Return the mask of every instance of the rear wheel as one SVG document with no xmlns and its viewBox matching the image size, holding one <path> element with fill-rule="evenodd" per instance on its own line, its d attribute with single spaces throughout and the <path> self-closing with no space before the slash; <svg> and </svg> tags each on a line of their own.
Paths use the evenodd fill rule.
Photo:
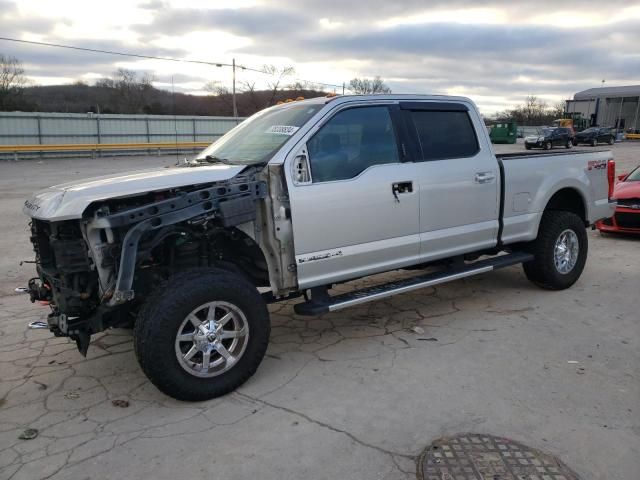
<svg viewBox="0 0 640 480">
<path fill-rule="evenodd" d="M 531 150 L 532 147 L 528 144 L 525 144 L 525 149 L 527 150 Z"/>
<path fill-rule="evenodd" d="M 596 147 L 598 143 L 596 138 L 592 138 L 590 144 L 592 147 Z"/>
<path fill-rule="evenodd" d="M 573 147 L 573 143 L 571 139 L 568 139 L 565 145 L 565 148 L 569 149 Z"/>
<path fill-rule="evenodd" d="M 264 301 L 253 285 L 239 275 L 216 269 L 200 269 L 188 274 L 182 274 L 168 281 L 165 286 L 148 298 L 137 319 L 134 332 L 134 343 L 137 358 L 143 371 L 156 387 L 166 394 L 179 400 L 200 401 L 218 397 L 236 389 L 255 373 L 265 354 L 270 332 L 269 315 Z"/>
<path fill-rule="evenodd" d="M 552 147 L 552 142 L 550 141 L 548 141 L 544 143 L 544 149 L 546 150 L 550 150 Z"/>
<path fill-rule="evenodd" d="M 608 141 L 609 146 L 610 145 L 613 145 L 614 143 L 614 138 L 615 137 L 611 136 Z"/>
<path fill-rule="evenodd" d="M 578 280 L 585 266 L 588 249 L 588 240 L 585 226 L 581 218 L 572 212 L 560 211 L 546 211 L 543 215 L 536 240 L 529 245 L 530 252 L 536 257 L 530 262 L 523 264 L 524 271 L 528 279 L 542 288 L 553 290 L 559 290 L 568 288 Z"/>
</svg>

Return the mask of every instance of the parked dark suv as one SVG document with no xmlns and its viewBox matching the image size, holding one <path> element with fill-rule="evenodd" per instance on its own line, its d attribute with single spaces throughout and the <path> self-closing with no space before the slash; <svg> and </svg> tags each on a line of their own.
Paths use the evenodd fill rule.
<svg viewBox="0 0 640 480">
<path fill-rule="evenodd" d="M 573 133 L 571 129 L 562 127 L 557 127 L 553 128 L 541 128 L 538 134 L 525 137 L 525 148 L 528 150 L 532 148 L 541 148 L 548 150 L 555 146 L 563 146 L 570 149 L 573 145 Z"/>
<path fill-rule="evenodd" d="M 576 134 L 576 140 L 577 144 L 588 144 L 595 147 L 599 143 L 607 143 L 611 145 L 615 142 L 615 138 L 611 128 L 591 127 Z"/>
</svg>

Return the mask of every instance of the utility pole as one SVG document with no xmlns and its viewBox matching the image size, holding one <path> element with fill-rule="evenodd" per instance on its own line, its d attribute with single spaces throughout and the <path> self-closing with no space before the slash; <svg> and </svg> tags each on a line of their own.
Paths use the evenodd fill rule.
<svg viewBox="0 0 640 480">
<path fill-rule="evenodd" d="M 236 67 L 235 58 L 233 58 L 232 61 L 233 81 L 232 92 L 233 114 L 234 118 L 237 118 L 238 116 L 236 100 Z"/>
</svg>

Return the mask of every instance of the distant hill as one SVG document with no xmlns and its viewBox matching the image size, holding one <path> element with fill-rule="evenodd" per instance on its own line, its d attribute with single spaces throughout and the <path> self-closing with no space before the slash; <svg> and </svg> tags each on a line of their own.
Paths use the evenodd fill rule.
<svg viewBox="0 0 640 480">
<path fill-rule="evenodd" d="M 146 86 L 143 90 L 132 92 L 123 92 L 117 89 L 101 86 L 91 86 L 79 83 L 77 84 L 49 86 L 33 86 L 25 88 L 14 109 L 24 111 L 83 113 L 87 112 L 156 114 L 171 115 L 197 115 L 232 116 L 233 112 L 231 93 L 203 96 L 178 93 Z M 239 116 L 248 116 L 279 101 L 301 96 L 305 98 L 324 96 L 326 92 L 303 89 L 286 89 L 275 92 L 271 91 L 250 91 L 237 94 L 237 106 Z"/>
</svg>

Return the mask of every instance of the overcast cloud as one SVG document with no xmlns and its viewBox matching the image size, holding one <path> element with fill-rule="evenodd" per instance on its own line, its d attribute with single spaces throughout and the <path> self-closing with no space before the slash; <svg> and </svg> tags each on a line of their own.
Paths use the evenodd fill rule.
<svg viewBox="0 0 640 480">
<path fill-rule="evenodd" d="M 291 65 L 296 68 L 296 78 L 340 85 L 355 76 L 382 76 L 396 93 L 445 93 L 466 95 L 475 100 L 486 114 L 522 102 L 527 94 L 537 94 L 552 104 L 578 91 L 599 85 L 604 78 L 607 85 L 640 84 L 640 2 L 603 10 L 601 1 L 478 1 L 370 0 L 366 2 L 346 2 L 342 0 L 283 0 L 275 2 L 244 0 L 193 1 L 149 0 L 137 2 L 121 0 L 104 3 L 69 0 L 53 2 L 0 0 L 0 29 L 2 36 L 159 56 L 167 56 L 229 63 L 234 56 L 238 63 L 257 69 L 264 64 Z M 43 84 L 82 79 L 90 81 L 121 67 L 153 72 L 160 85 L 166 85 L 172 77 L 181 91 L 201 92 L 203 83 L 213 80 L 228 86 L 231 72 L 222 68 L 132 59 L 0 42 L 0 52 L 21 58 L 34 82 Z M 237 79 L 264 85 L 269 78 L 241 70 Z"/>
</svg>

